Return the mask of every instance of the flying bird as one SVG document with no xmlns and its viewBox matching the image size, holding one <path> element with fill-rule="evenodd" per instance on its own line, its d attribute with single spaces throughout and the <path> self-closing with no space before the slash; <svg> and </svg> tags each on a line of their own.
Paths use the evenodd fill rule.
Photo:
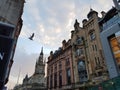
<svg viewBox="0 0 120 90">
<path fill-rule="evenodd" d="M 32 35 L 28 38 L 31 40 L 33 40 L 34 34 L 33 32 Z"/>
</svg>

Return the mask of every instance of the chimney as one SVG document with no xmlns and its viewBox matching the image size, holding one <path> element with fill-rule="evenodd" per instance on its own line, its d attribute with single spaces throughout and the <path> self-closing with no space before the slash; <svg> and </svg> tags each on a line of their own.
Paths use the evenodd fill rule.
<svg viewBox="0 0 120 90">
<path fill-rule="evenodd" d="M 62 47 L 64 51 L 66 44 L 66 40 L 63 40 L 62 43 Z"/>
<path fill-rule="evenodd" d="M 106 12 L 103 11 L 101 12 L 102 18 L 106 15 Z"/>
</svg>

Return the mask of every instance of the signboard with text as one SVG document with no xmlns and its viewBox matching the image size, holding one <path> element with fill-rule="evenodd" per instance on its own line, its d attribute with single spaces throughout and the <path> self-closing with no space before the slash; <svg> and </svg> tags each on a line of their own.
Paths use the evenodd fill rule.
<svg viewBox="0 0 120 90">
<path fill-rule="evenodd" d="M 6 71 L 8 67 L 7 67 L 10 60 L 10 56 L 13 42 L 13 39 L 5 37 L 5 36 L 0 35 L 0 81 L 3 81 L 4 80 Z"/>
</svg>

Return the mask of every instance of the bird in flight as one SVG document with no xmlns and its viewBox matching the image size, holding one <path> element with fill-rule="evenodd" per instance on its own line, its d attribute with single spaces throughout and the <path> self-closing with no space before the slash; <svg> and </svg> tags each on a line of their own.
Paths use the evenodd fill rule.
<svg viewBox="0 0 120 90">
<path fill-rule="evenodd" d="M 31 40 L 33 40 L 34 34 L 33 32 L 32 35 L 28 38 Z"/>
</svg>

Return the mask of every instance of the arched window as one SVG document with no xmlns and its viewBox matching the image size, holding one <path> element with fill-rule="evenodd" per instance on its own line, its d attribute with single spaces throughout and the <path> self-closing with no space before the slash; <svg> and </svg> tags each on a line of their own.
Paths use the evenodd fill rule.
<svg viewBox="0 0 120 90">
<path fill-rule="evenodd" d="M 96 33 L 92 32 L 90 34 L 90 40 L 94 40 L 95 38 L 95 34 Z"/>
<path fill-rule="evenodd" d="M 96 38 L 95 31 L 96 30 L 90 30 L 89 32 L 90 40 L 94 40 Z"/>
<path fill-rule="evenodd" d="M 85 63 L 83 60 L 79 60 L 78 63 L 78 71 L 80 82 L 84 82 L 87 81 L 87 73 Z"/>
</svg>

